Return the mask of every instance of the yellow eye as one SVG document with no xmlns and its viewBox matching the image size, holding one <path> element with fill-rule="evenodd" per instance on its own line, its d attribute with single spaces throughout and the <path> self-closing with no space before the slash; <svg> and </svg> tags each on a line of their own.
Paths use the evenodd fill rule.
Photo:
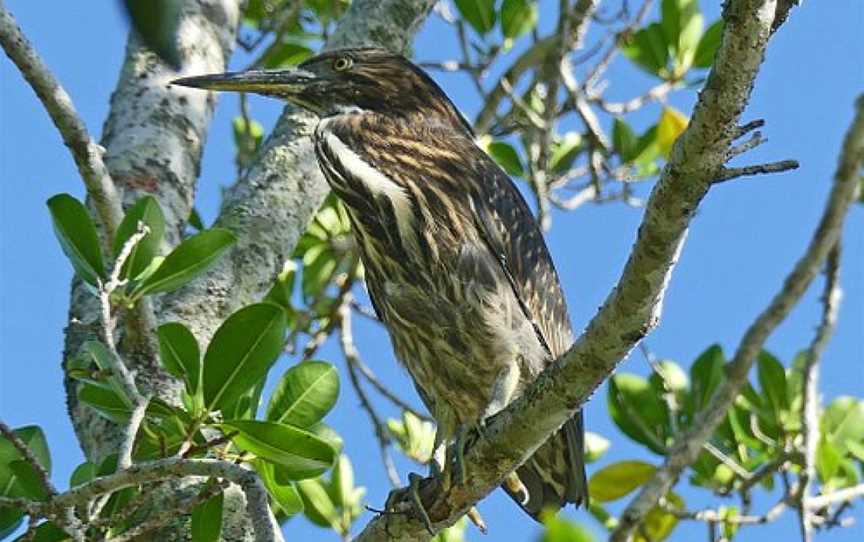
<svg viewBox="0 0 864 542">
<path fill-rule="evenodd" d="M 344 71 L 348 69 L 353 65 L 353 59 L 344 56 L 336 58 L 333 64 L 333 69 L 336 71 Z"/>
</svg>

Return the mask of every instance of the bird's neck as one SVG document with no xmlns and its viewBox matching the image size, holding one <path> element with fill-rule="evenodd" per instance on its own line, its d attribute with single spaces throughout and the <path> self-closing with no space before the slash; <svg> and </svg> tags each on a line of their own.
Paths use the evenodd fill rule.
<svg viewBox="0 0 864 542">
<path fill-rule="evenodd" d="M 329 132 L 337 135 L 347 144 L 385 144 L 389 140 L 397 139 L 427 142 L 440 138 L 473 140 L 473 136 L 461 118 L 429 111 L 409 111 L 396 114 L 383 114 L 375 111 L 347 110 L 342 113 L 326 117 L 320 121 L 316 130 L 321 133 Z"/>
</svg>

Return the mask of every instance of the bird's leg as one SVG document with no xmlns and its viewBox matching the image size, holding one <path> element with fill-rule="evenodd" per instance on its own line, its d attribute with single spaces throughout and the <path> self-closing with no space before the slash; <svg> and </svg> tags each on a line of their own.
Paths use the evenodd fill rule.
<svg viewBox="0 0 864 542">
<path fill-rule="evenodd" d="M 487 420 L 505 408 L 513 399 L 516 393 L 521 377 L 521 373 L 518 361 L 514 360 L 505 366 L 498 375 L 492 389 L 491 399 L 479 418 L 476 429 L 480 437 L 485 437 L 486 424 Z"/>
<path fill-rule="evenodd" d="M 411 497 L 413 505 L 428 532 L 433 536 L 435 535 L 430 517 L 425 509 L 424 505 L 420 496 L 420 482 L 423 480 L 421 476 L 413 472 L 408 474 L 409 484 L 409 496 Z"/>
</svg>

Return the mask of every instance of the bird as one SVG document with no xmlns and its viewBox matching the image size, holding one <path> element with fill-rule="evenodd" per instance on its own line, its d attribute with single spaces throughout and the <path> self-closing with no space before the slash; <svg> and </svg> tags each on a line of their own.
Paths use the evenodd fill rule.
<svg viewBox="0 0 864 542">
<path fill-rule="evenodd" d="M 538 223 L 513 181 L 479 145 L 471 126 L 431 76 L 401 55 L 378 48 L 347 48 L 323 52 L 287 70 L 258 70 L 187 77 L 172 83 L 207 90 L 251 92 L 284 100 L 319 116 L 313 135 L 315 156 L 328 184 L 347 209 L 373 307 L 387 329 L 398 361 L 406 368 L 422 400 L 437 423 L 433 469 L 451 484 L 465 479 L 460 456 L 470 430 L 482 430 L 485 421 L 517 398 L 544 368 L 567 350 L 574 338 L 562 287 Z M 501 486 L 528 515 L 539 521 L 544 510 L 558 511 L 567 504 L 587 505 L 588 495 L 584 463 L 584 421 L 580 410 Z"/>
</svg>

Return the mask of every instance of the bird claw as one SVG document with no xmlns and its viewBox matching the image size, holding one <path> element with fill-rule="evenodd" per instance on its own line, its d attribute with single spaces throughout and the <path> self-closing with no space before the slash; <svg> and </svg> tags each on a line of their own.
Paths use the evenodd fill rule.
<svg viewBox="0 0 864 542">
<path fill-rule="evenodd" d="M 408 476 L 409 483 L 408 487 L 394 490 L 390 494 L 385 504 L 386 513 L 404 513 L 409 512 L 399 505 L 407 499 L 410 503 L 409 508 L 413 510 L 418 518 L 420 519 L 429 533 L 434 537 L 435 534 L 431 520 L 425 508 L 420 495 L 420 488 L 423 477 L 415 473 L 409 473 Z"/>
<path fill-rule="evenodd" d="M 434 536 L 435 534 L 430 517 L 425 509 L 424 505 L 420 496 L 420 483 L 423 478 L 419 475 L 415 473 L 409 473 L 408 477 L 409 483 L 408 491 L 414 508 L 430 535 Z"/>
</svg>

